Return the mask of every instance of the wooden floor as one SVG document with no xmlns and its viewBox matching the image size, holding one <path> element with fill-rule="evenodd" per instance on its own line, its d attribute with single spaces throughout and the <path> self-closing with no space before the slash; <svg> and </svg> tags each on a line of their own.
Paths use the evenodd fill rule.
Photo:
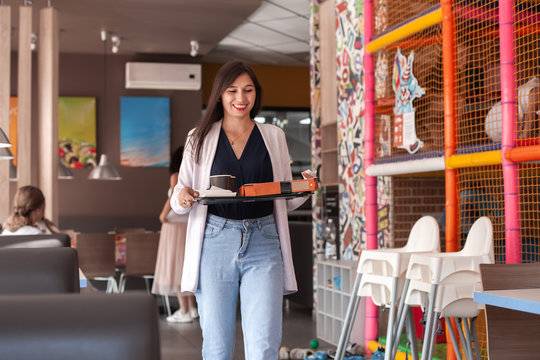
<svg viewBox="0 0 540 360">
<path fill-rule="evenodd" d="M 165 319 L 165 315 L 161 315 L 160 321 L 162 360 L 193 360 L 202 359 L 201 354 L 202 339 L 200 327 L 198 321 L 188 324 L 168 323 Z M 291 302 L 284 307 L 283 328 L 283 335 L 282 346 L 286 346 L 290 349 L 295 348 L 309 348 L 310 340 L 316 338 L 316 324 L 311 310 Z M 243 342 L 240 321 L 238 318 L 236 330 L 235 360 L 244 360 Z M 328 349 L 332 346 L 320 340 L 320 349 Z"/>
</svg>

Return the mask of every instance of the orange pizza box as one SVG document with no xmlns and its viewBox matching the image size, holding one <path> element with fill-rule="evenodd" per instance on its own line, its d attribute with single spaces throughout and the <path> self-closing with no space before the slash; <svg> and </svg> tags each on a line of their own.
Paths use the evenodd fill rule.
<svg viewBox="0 0 540 360">
<path fill-rule="evenodd" d="M 294 193 L 301 192 L 311 192 L 317 190 L 317 180 L 313 177 L 308 179 L 297 180 L 278 182 L 273 182 L 249 184 L 245 184 L 238 189 L 238 196 L 256 196 L 273 195 Z"/>
</svg>

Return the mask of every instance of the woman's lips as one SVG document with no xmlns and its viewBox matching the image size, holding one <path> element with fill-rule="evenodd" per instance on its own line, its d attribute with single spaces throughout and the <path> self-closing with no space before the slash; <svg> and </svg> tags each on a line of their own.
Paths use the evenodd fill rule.
<svg viewBox="0 0 540 360">
<path fill-rule="evenodd" d="M 247 105 L 245 104 L 233 104 L 233 107 L 237 110 L 241 111 L 246 109 L 247 107 Z"/>
</svg>

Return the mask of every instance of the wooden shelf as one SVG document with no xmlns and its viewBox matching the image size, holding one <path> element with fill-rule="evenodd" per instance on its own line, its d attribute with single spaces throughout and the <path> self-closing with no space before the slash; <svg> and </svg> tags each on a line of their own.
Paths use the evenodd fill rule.
<svg viewBox="0 0 540 360">
<path fill-rule="evenodd" d="M 322 129 L 321 130 L 321 150 L 324 151 L 330 149 L 337 149 L 338 145 L 337 126 L 335 125 L 333 126 L 329 126 Z"/>
<path fill-rule="evenodd" d="M 324 187 L 327 187 L 336 186 L 336 187 L 340 184 L 337 182 L 329 182 L 323 183 L 321 182 Z"/>
<path fill-rule="evenodd" d="M 321 156 L 320 183 L 324 186 L 330 184 L 337 184 L 339 180 L 338 171 L 338 111 L 337 106 L 338 102 L 337 95 L 337 78 L 335 72 L 337 60 L 336 59 L 336 38 L 335 23 L 336 19 L 335 8 L 336 0 L 323 1 L 319 6 L 320 60 L 320 70 L 321 70 L 319 99 L 320 105 L 320 122 L 321 140 L 320 144 Z"/>
<path fill-rule="evenodd" d="M 321 129 L 325 129 L 329 127 L 335 128 L 333 127 L 337 128 L 337 121 L 331 121 L 333 122 L 329 122 L 327 123 L 321 124 Z"/>
<path fill-rule="evenodd" d="M 322 152 L 321 165 L 321 183 L 326 184 L 333 183 L 337 183 L 339 179 L 338 172 L 338 160 L 337 151 L 331 151 L 329 152 Z"/>
</svg>

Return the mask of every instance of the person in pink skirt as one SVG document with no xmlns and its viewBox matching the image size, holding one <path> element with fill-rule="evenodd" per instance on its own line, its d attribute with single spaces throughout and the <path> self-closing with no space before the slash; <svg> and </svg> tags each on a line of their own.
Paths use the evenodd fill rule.
<svg viewBox="0 0 540 360">
<path fill-rule="evenodd" d="M 199 317 L 195 301 L 195 296 L 191 293 L 186 293 L 182 294 L 180 289 L 184 256 L 188 215 L 179 215 L 171 210 L 170 199 L 172 191 L 178 180 L 178 173 L 183 154 L 183 145 L 172 153 L 169 169 L 170 175 L 170 187 L 167 201 L 166 201 L 159 217 L 162 224 L 157 258 L 153 284 L 152 289 L 152 293 L 165 296 L 177 296 L 180 307 L 176 312 L 166 318 L 167 322 L 188 323 Z"/>
</svg>

